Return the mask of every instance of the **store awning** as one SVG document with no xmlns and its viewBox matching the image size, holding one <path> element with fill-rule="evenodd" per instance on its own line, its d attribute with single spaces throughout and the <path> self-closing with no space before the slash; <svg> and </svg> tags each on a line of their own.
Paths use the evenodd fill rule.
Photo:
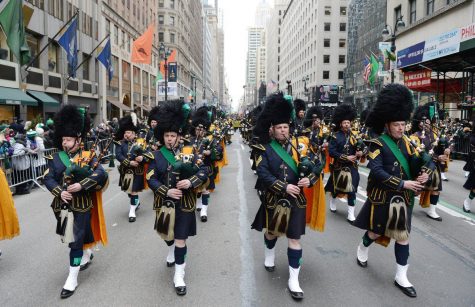
<svg viewBox="0 0 475 307">
<path fill-rule="evenodd" d="M 34 106 L 38 106 L 38 104 L 36 100 L 28 95 L 20 89 L 14 88 L 0 87 L 0 104 L 9 105 L 15 105 Z"/>
<path fill-rule="evenodd" d="M 133 110 L 131 108 L 124 104 L 119 102 L 120 101 L 108 99 L 107 102 L 108 102 L 115 106 L 124 111 L 129 111 Z"/>
<path fill-rule="evenodd" d="M 41 102 L 45 105 L 52 106 L 59 106 L 60 103 L 55 99 L 47 94 L 43 92 L 35 91 L 31 90 L 27 90 L 27 94 L 35 99 L 39 102 Z"/>
</svg>

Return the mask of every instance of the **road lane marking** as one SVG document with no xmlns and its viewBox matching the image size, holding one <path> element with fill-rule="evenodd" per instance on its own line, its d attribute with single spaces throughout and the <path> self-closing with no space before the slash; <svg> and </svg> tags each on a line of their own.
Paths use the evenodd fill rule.
<svg viewBox="0 0 475 307">
<path fill-rule="evenodd" d="M 238 164 L 238 174 L 237 179 L 238 197 L 240 205 L 239 218 L 239 222 L 240 226 L 239 230 L 241 245 L 240 253 L 241 265 L 240 287 L 241 297 L 241 306 L 252 306 L 256 305 L 256 292 L 255 294 L 256 285 L 254 271 L 254 263 L 253 252 L 251 244 L 251 231 L 249 231 L 248 218 L 248 209 L 246 193 L 244 185 L 243 165 L 241 157 L 241 151 L 236 149 Z"/>
</svg>

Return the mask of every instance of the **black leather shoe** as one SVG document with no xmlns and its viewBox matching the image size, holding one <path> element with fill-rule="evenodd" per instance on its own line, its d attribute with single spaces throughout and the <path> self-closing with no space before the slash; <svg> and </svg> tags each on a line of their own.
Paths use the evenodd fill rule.
<svg viewBox="0 0 475 307">
<path fill-rule="evenodd" d="M 175 287 L 176 293 L 177 295 L 181 296 L 186 295 L 186 286 L 182 286 L 184 287 Z"/>
<path fill-rule="evenodd" d="M 201 208 L 197 208 L 196 211 L 199 212 L 201 211 Z"/>
<path fill-rule="evenodd" d="M 207 222 L 207 216 L 201 216 L 201 221 L 203 222 Z"/>
<path fill-rule="evenodd" d="M 60 295 L 61 299 L 64 299 L 69 297 L 73 295 L 75 291 L 73 290 L 74 291 L 67 290 L 63 288 Z"/>
<path fill-rule="evenodd" d="M 428 217 L 433 220 L 438 221 L 442 221 L 442 218 L 440 216 L 437 218 L 431 217 L 430 215 L 426 214 L 427 216 Z"/>
<path fill-rule="evenodd" d="M 131 223 L 136 221 L 136 217 L 129 217 L 129 222 Z"/>
<path fill-rule="evenodd" d="M 175 264 L 175 262 L 168 262 L 167 260 L 167 267 L 173 267 Z"/>
<path fill-rule="evenodd" d="M 275 270 L 275 266 L 265 266 L 265 270 L 268 272 L 274 272 Z"/>
<path fill-rule="evenodd" d="M 471 211 L 472 210 L 468 210 L 464 208 L 466 207 L 462 205 L 462 208 L 465 213 L 470 213 Z"/>
<path fill-rule="evenodd" d="M 447 181 L 446 182 L 450 180 L 447 179 L 443 179 L 443 181 Z"/>
<path fill-rule="evenodd" d="M 356 258 L 357 262 L 357 264 L 361 267 L 366 268 L 368 264 L 367 261 L 363 261 L 365 262 L 358 260 L 360 259 Z"/>
<path fill-rule="evenodd" d="M 302 300 L 304 297 L 304 293 L 302 292 L 294 292 L 290 290 L 290 288 L 287 289 L 289 290 L 291 297 L 295 300 Z"/>
<path fill-rule="evenodd" d="M 394 281 L 394 284 L 406 295 L 410 297 L 417 297 L 417 294 L 415 288 L 411 286 L 412 287 L 404 287 L 398 284 L 397 281 Z"/>
<path fill-rule="evenodd" d="M 336 208 L 335 210 L 330 209 L 330 210 L 332 213 L 336 213 L 337 212 Z"/>
<path fill-rule="evenodd" d="M 92 255 L 91 253 L 90 260 L 85 264 L 80 266 L 80 271 L 83 271 L 87 269 L 91 263 L 91 262 L 94 257 L 93 253 Z"/>
<path fill-rule="evenodd" d="M 348 219 L 347 218 L 348 223 L 352 225 L 354 224 L 354 221 L 352 221 Z"/>
</svg>

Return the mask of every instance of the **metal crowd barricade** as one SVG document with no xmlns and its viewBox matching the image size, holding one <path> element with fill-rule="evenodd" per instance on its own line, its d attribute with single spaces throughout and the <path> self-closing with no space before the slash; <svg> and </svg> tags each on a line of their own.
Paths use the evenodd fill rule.
<svg viewBox="0 0 475 307">
<path fill-rule="evenodd" d="M 465 157 L 469 154 L 470 148 L 470 137 L 468 136 L 455 136 L 454 139 L 454 145 L 452 153 L 456 156 L 460 155 L 461 156 Z"/>
<path fill-rule="evenodd" d="M 51 148 L 33 154 L 31 153 L 22 155 L 4 156 L 0 156 L 0 168 L 3 169 L 6 176 L 9 187 L 14 187 L 25 183 L 32 182 L 45 191 L 47 190 L 38 182 L 43 179 L 43 175 L 47 168 L 47 161 L 45 156 L 54 154 L 59 150 L 56 148 Z M 96 145 L 95 151 L 98 156 L 101 153 L 110 139 L 103 139 L 98 141 Z M 111 145 L 102 159 L 108 159 L 113 156 L 114 146 Z M 87 140 L 85 145 L 86 149 L 92 147 L 95 141 Z"/>
</svg>

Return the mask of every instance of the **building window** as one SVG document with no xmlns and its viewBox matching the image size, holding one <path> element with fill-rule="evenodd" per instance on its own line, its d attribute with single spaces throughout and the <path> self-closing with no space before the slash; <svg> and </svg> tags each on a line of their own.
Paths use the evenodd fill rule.
<svg viewBox="0 0 475 307">
<path fill-rule="evenodd" d="M 427 0 L 426 7 L 426 14 L 429 15 L 433 13 L 434 11 L 434 0 Z"/>
<path fill-rule="evenodd" d="M 324 14 L 327 15 L 331 15 L 331 6 L 325 6 L 324 9 Z"/>
<path fill-rule="evenodd" d="M 416 0 L 410 0 L 409 2 L 410 18 L 410 24 L 414 23 L 416 20 Z"/>
<path fill-rule="evenodd" d="M 346 39 L 339 39 L 339 47 L 341 48 L 345 48 L 346 46 Z"/>
<path fill-rule="evenodd" d="M 324 39 L 324 47 L 330 47 L 330 39 Z"/>
<path fill-rule="evenodd" d="M 394 11 L 395 15 L 395 19 L 393 20 L 397 20 L 401 18 L 402 17 L 401 6 L 399 6 L 395 8 Z"/>
<path fill-rule="evenodd" d="M 26 1 L 37 7 L 41 9 L 42 11 L 44 8 L 44 0 L 28 0 Z"/>
<path fill-rule="evenodd" d="M 25 35 L 26 40 L 31 54 L 31 59 L 32 59 L 37 55 L 38 55 L 40 48 L 40 42 L 39 38 L 36 37 L 31 34 L 26 32 Z M 39 58 L 37 58 L 32 64 L 31 66 L 37 68 L 39 68 Z"/>
<path fill-rule="evenodd" d="M 83 53 L 83 60 L 85 61 L 81 67 L 82 67 L 82 78 L 85 80 L 90 80 L 90 75 L 89 62 L 90 58 L 89 58 L 88 54 Z"/>
<path fill-rule="evenodd" d="M 136 84 L 140 84 L 140 70 L 139 68 L 134 66 L 133 69 L 133 83 Z"/>
<path fill-rule="evenodd" d="M 158 5 L 159 3 L 159 8 L 163 8 L 164 6 L 164 0 L 159 0 Z"/>
<path fill-rule="evenodd" d="M 170 43 L 175 43 L 175 34 L 174 33 L 170 33 Z"/>
<path fill-rule="evenodd" d="M 61 0 L 49 0 L 49 5 L 48 10 L 49 14 L 61 20 L 63 20 L 63 1 Z"/>
<path fill-rule="evenodd" d="M 344 64 L 345 62 L 345 55 L 339 55 L 339 64 Z"/>
<path fill-rule="evenodd" d="M 324 31 L 330 31 L 331 29 L 331 23 L 324 23 Z"/>
<path fill-rule="evenodd" d="M 59 54 L 58 49 L 58 45 L 55 44 L 57 43 L 52 42 L 48 47 L 48 71 L 53 72 L 57 72 L 58 70 L 57 63 L 58 65 L 58 56 Z"/>
<path fill-rule="evenodd" d="M 339 71 L 338 74 L 338 79 L 340 80 L 344 79 L 344 71 Z"/>
<path fill-rule="evenodd" d="M 118 76 L 119 68 L 118 61 L 118 57 L 117 57 L 113 55 L 112 56 L 112 62 L 113 70 L 115 73 L 113 74 L 113 78 L 117 78 Z"/>
<path fill-rule="evenodd" d="M 346 23 L 340 23 L 340 31 L 342 32 L 346 32 Z"/>
<path fill-rule="evenodd" d="M 162 25 L 164 24 L 164 15 L 159 15 L 158 18 L 159 24 Z"/>
<path fill-rule="evenodd" d="M 130 81 L 130 64 L 128 62 L 124 61 L 122 61 L 122 76 L 124 81 Z"/>
<path fill-rule="evenodd" d="M 323 79 L 327 80 L 328 79 L 329 79 L 330 72 L 328 71 L 323 71 Z"/>
<path fill-rule="evenodd" d="M 340 7 L 340 15 L 342 16 L 346 16 L 347 14 L 347 8 L 345 7 Z"/>
<path fill-rule="evenodd" d="M 114 44 L 117 45 L 119 41 L 119 31 L 118 26 L 114 25 Z"/>
<path fill-rule="evenodd" d="M 328 63 L 326 64 L 330 63 L 330 55 L 323 55 L 323 63 Z"/>
<path fill-rule="evenodd" d="M 164 42 L 164 33 L 163 32 L 159 32 L 159 38 L 158 36 L 159 42 Z"/>
<path fill-rule="evenodd" d="M 170 16 L 170 24 L 171 26 L 175 26 L 175 17 L 174 16 Z"/>
<path fill-rule="evenodd" d="M 171 9 L 175 9 L 175 0 L 170 0 L 170 7 Z"/>
</svg>

